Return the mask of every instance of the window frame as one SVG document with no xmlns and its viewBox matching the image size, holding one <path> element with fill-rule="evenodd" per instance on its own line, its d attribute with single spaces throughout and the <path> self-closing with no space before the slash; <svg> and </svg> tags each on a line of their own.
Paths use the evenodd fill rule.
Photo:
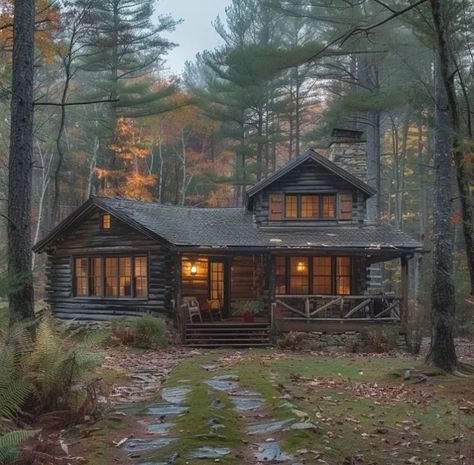
<svg viewBox="0 0 474 465">
<path fill-rule="evenodd" d="M 341 220 L 340 215 L 340 200 L 339 191 L 333 192 L 305 192 L 301 193 L 287 192 L 284 193 L 284 206 L 283 210 L 284 214 L 284 220 L 293 221 L 337 221 Z M 302 216 L 302 201 L 303 197 L 310 197 L 313 196 L 318 196 L 317 203 L 319 216 Z M 324 216 L 324 197 L 329 197 L 334 198 L 334 216 Z M 287 216 L 287 197 L 296 197 L 296 216 Z"/>
<path fill-rule="evenodd" d="M 150 260 L 149 253 L 122 254 L 99 254 L 77 255 L 71 257 L 72 281 L 71 291 L 73 299 L 85 299 L 102 300 L 106 299 L 115 300 L 132 300 L 136 301 L 141 300 L 149 300 L 150 286 L 149 288 L 150 276 Z M 135 283 L 135 271 L 134 267 L 136 258 L 146 258 L 146 296 L 136 296 Z M 111 296 L 106 295 L 105 258 L 117 258 L 115 279 L 117 283 L 117 295 Z M 120 296 L 120 257 L 125 258 L 130 258 L 130 279 L 131 295 Z M 87 295 L 77 295 L 77 278 L 75 265 L 77 259 L 87 259 Z M 91 260 L 100 258 L 101 280 L 101 295 L 91 295 L 91 287 Z"/>
<path fill-rule="evenodd" d="M 100 214 L 99 223 L 99 228 L 101 232 L 103 232 L 107 233 L 111 231 L 113 222 L 112 219 L 113 218 L 111 214 L 107 212 L 105 212 Z M 109 227 L 107 228 L 104 227 L 104 219 L 105 217 L 109 217 Z"/>
<path fill-rule="evenodd" d="M 285 285 L 285 294 L 275 294 L 278 295 L 318 295 L 345 296 L 352 295 L 355 281 L 354 272 L 354 260 L 352 256 L 344 255 L 308 255 L 304 256 L 300 255 L 275 255 L 275 293 L 277 288 L 276 284 L 277 280 L 276 269 L 276 262 L 278 258 L 285 258 L 285 273 L 284 277 Z M 331 257 L 331 294 L 314 293 L 314 257 Z M 307 259 L 308 273 L 307 277 L 308 281 L 308 294 L 291 293 L 291 272 L 290 268 L 291 264 L 291 258 L 300 258 L 305 256 Z M 349 280 L 350 294 L 337 294 L 337 278 L 341 276 L 345 277 L 347 275 L 339 275 L 337 267 L 337 258 L 348 258 L 350 262 L 349 267 L 350 271 Z M 284 275 L 278 274 L 280 278 Z"/>
</svg>

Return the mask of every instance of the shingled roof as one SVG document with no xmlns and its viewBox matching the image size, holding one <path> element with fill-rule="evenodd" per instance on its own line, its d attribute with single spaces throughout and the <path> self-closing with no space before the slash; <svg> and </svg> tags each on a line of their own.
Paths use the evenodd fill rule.
<svg viewBox="0 0 474 465">
<path fill-rule="evenodd" d="M 384 226 L 327 226 L 286 228 L 274 227 L 259 227 L 253 222 L 252 213 L 243 208 L 201 208 L 172 206 L 149 202 L 144 202 L 118 198 L 92 197 L 86 204 L 57 227 L 46 237 L 35 245 L 34 250 L 40 252 L 70 227 L 80 221 L 80 216 L 87 215 L 91 208 L 99 208 L 106 211 L 139 230 L 174 247 L 229 248 L 238 248 L 242 247 L 253 248 L 321 249 L 340 248 L 353 250 L 406 251 L 421 249 L 421 244 L 403 232 Z"/>
</svg>

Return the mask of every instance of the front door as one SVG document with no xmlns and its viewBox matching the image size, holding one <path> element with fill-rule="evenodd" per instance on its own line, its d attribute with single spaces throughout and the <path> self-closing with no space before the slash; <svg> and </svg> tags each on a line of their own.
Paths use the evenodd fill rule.
<svg viewBox="0 0 474 465">
<path fill-rule="evenodd" d="M 227 286 L 228 278 L 228 268 L 224 259 L 213 259 L 215 258 L 209 260 L 209 298 L 213 300 L 219 300 L 222 312 L 224 316 L 228 316 L 228 284 Z"/>
</svg>

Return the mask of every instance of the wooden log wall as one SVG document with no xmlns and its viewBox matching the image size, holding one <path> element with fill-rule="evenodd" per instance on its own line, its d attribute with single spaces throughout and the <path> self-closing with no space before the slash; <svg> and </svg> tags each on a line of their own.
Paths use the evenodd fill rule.
<svg viewBox="0 0 474 465">
<path fill-rule="evenodd" d="M 352 193 L 353 197 L 352 221 L 340 221 L 335 224 L 352 224 L 364 221 L 366 214 L 366 208 L 364 196 L 357 194 L 357 190 L 351 184 L 340 178 L 311 160 L 308 161 L 273 183 L 266 189 L 256 195 L 254 206 L 255 221 L 261 225 L 276 224 L 285 224 L 285 226 L 296 225 L 301 224 L 302 221 L 288 220 L 269 222 L 269 196 L 273 193 L 333 193 L 337 192 Z M 325 221 L 321 220 L 312 221 L 305 219 L 304 225 L 320 225 Z M 333 221 L 328 221 L 332 224 L 336 223 Z"/>
<path fill-rule="evenodd" d="M 203 257 L 183 256 L 181 260 L 181 294 L 183 297 L 192 296 L 196 297 L 201 303 L 207 300 L 209 292 L 208 259 L 207 257 Z M 196 266 L 196 275 L 191 275 L 191 265 Z"/>
<path fill-rule="evenodd" d="M 138 313 L 157 313 L 169 315 L 173 312 L 172 303 L 174 288 L 174 280 L 172 256 L 165 246 L 135 230 L 113 217 L 110 231 L 101 231 L 99 225 L 100 215 L 99 211 L 95 211 L 72 231 L 63 236 L 48 252 L 46 270 L 47 277 L 46 300 L 58 317 L 66 319 L 91 320 L 104 320 L 124 316 L 132 316 Z M 149 289 L 147 298 L 77 297 L 73 296 L 73 258 L 79 256 L 138 255 L 148 255 L 148 281 Z"/>
<path fill-rule="evenodd" d="M 251 299 L 258 299 L 263 298 L 265 287 L 265 266 L 263 256 L 258 256 L 248 255 L 246 256 L 236 256 L 232 258 L 231 277 L 231 297 L 232 301 Z"/>
</svg>

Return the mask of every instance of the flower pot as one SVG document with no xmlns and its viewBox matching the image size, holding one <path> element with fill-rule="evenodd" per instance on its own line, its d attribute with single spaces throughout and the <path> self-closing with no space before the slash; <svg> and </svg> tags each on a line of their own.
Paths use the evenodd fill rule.
<svg viewBox="0 0 474 465">
<path fill-rule="evenodd" d="M 243 318 L 244 322 L 249 323 L 253 323 L 255 319 L 255 315 L 252 313 L 245 313 L 243 316 Z"/>
</svg>

